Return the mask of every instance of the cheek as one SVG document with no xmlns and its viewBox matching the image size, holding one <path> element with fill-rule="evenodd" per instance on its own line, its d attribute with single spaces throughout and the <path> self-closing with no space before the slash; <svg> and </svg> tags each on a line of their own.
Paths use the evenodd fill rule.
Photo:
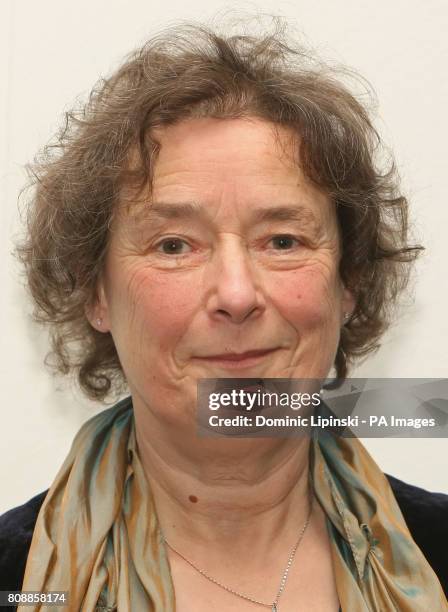
<svg viewBox="0 0 448 612">
<path fill-rule="evenodd" d="M 291 324 L 297 323 L 301 329 L 321 328 L 330 324 L 338 315 L 338 286 L 333 274 L 324 274 L 322 270 L 316 269 L 302 269 L 289 272 L 282 277 L 276 277 L 274 289 L 270 295 L 276 307 Z"/>
<path fill-rule="evenodd" d="M 127 299 L 121 314 L 131 327 L 130 334 L 134 341 L 139 339 L 134 336 L 137 334 L 141 338 L 149 336 L 152 340 L 151 344 L 157 351 L 170 344 L 170 340 L 181 336 L 185 331 L 192 316 L 194 305 L 194 296 L 191 291 L 191 285 L 172 275 L 168 278 L 165 274 L 145 268 L 141 268 L 134 271 L 123 284 L 126 288 L 124 292 Z M 126 311 L 132 313 L 131 317 L 126 316 Z"/>
</svg>

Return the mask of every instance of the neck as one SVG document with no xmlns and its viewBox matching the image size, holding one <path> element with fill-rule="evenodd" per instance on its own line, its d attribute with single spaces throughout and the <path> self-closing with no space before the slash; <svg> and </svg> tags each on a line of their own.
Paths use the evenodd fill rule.
<svg viewBox="0 0 448 612">
<path fill-rule="evenodd" d="M 260 555 L 281 545 L 285 548 L 293 544 L 308 514 L 310 499 L 308 480 L 309 439 L 305 437 L 297 438 L 206 439 L 179 432 L 152 419 L 146 410 L 141 411 L 134 405 L 138 449 L 143 468 L 153 493 L 160 525 L 168 542 L 184 550 L 191 550 L 192 546 L 213 546 L 215 553 L 228 549 L 230 540 L 235 554 L 242 550 L 254 552 L 254 547 Z"/>
</svg>

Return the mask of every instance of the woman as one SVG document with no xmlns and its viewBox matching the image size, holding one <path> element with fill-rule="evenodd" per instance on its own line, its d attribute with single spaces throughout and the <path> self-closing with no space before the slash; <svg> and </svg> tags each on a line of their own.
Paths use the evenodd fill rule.
<svg viewBox="0 0 448 612">
<path fill-rule="evenodd" d="M 327 69 L 287 45 L 279 32 L 264 38 L 219 36 L 203 27 L 177 28 L 151 40 L 93 93 L 81 116 L 70 116 L 59 138 L 59 150 L 35 169 L 37 190 L 30 209 L 28 238 L 20 249 L 40 320 L 53 324 L 53 346 L 61 372 L 75 371 L 86 394 L 100 400 L 127 387 L 131 396 L 84 423 L 51 487 L 20 513 L 2 519 L 4 533 L 22 517 L 33 530 L 21 590 L 68 591 L 68 610 L 245 611 L 264 609 L 288 611 L 447 610 L 440 581 L 446 579 L 429 544 L 423 553 L 409 531 L 400 508 L 415 511 L 406 494 L 436 505 L 422 516 L 433 523 L 445 514 L 448 502 L 391 480 L 394 488 L 358 441 L 325 434 L 311 438 L 199 438 L 196 434 L 196 385 L 202 378 L 326 378 L 334 364 L 338 378 L 345 378 L 350 361 L 375 349 L 419 249 L 407 243 L 407 201 L 399 194 L 394 171 L 382 173 L 373 163 L 379 140 L 364 108 Z M 12 536 L 6 543 L 2 569 L 11 572 Z"/>
</svg>

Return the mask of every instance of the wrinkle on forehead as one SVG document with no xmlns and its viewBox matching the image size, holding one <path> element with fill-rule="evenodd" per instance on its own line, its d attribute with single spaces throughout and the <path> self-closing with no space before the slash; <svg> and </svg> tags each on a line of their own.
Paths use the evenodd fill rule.
<svg viewBox="0 0 448 612">
<path fill-rule="evenodd" d="M 120 219 L 119 226 L 129 225 L 137 228 L 140 222 L 156 224 L 163 217 L 179 218 L 183 215 L 193 217 L 202 205 L 206 214 L 211 201 L 215 204 L 212 214 L 216 214 L 225 198 L 238 200 L 238 211 L 251 210 L 266 202 L 265 208 L 295 207 L 304 227 L 325 230 L 325 226 L 332 223 L 331 216 L 335 214 L 333 201 L 307 179 L 300 166 L 298 136 L 288 127 L 251 117 L 242 119 L 191 119 L 153 131 L 159 139 L 161 146 L 155 168 L 153 185 L 148 185 L 140 192 L 124 187 L 114 215 Z M 238 177 L 232 176 L 221 179 L 221 175 L 228 164 L 230 175 L 233 168 L 241 169 L 240 177 L 248 176 L 252 194 L 248 195 L 238 182 Z M 242 127 L 243 141 L 242 145 L 243 161 L 232 166 L 233 154 L 229 156 L 229 151 L 239 153 L 238 131 L 228 129 L 238 125 Z M 201 146 L 208 143 L 213 151 L 208 160 L 212 165 L 211 169 L 204 166 L 208 154 L 201 154 Z M 287 177 L 286 190 L 292 192 L 282 200 L 279 183 Z M 316 199 L 320 201 L 306 212 L 308 202 Z M 281 220 L 279 212 L 273 210 L 271 220 Z M 265 215 L 265 220 L 269 221 L 269 212 L 262 210 L 253 214 Z M 266 180 L 253 180 L 260 172 Z M 234 178 L 240 193 L 232 193 L 237 189 L 232 183 Z M 227 161 L 226 155 L 229 163 L 216 164 L 221 158 Z M 291 212 L 285 211 L 284 221 Z M 291 195 L 297 187 L 297 197 Z M 207 181 L 209 171 L 211 181 Z"/>
<path fill-rule="evenodd" d="M 192 161 L 207 171 L 206 163 L 210 163 L 210 170 L 215 171 L 215 163 L 221 164 L 221 157 L 226 157 L 231 149 L 233 154 L 226 165 L 219 165 L 219 173 L 226 174 L 229 165 L 230 179 L 235 172 L 244 176 L 247 171 L 253 173 L 255 165 L 260 173 L 267 171 L 273 175 L 287 168 L 300 169 L 299 146 L 299 137 L 291 128 L 255 117 L 250 118 L 228 119 L 205 118 L 201 119 L 192 119 L 164 128 L 158 132 L 160 149 L 154 171 L 154 176 L 161 180 L 161 168 L 164 164 L 166 151 L 169 151 L 170 161 Z M 204 152 L 214 152 L 210 159 Z M 164 167 L 163 174 L 169 173 Z M 187 151 L 189 155 L 182 155 Z M 182 169 L 182 165 L 176 171 Z"/>
</svg>

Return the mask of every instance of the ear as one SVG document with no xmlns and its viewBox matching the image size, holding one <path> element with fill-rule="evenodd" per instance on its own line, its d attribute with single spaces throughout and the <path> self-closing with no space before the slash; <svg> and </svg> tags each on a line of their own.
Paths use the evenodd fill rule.
<svg viewBox="0 0 448 612">
<path fill-rule="evenodd" d="M 85 313 L 86 317 L 94 329 L 100 332 L 110 332 L 110 321 L 108 304 L 104 288 L 104 284 L 102 279 L 98 280 L 96 295 L 93 302 L 85 306 Z"/>
<path fill-rule="evenodd" d="M 352 291 L 343 286 L 342 298 L 341 303 L 341 326 L 348 322 L 345 318 L 345 314 L 351 316 L 355 310 L 356 304 L 356 300 L 354 295 Z"/>
</svg>

